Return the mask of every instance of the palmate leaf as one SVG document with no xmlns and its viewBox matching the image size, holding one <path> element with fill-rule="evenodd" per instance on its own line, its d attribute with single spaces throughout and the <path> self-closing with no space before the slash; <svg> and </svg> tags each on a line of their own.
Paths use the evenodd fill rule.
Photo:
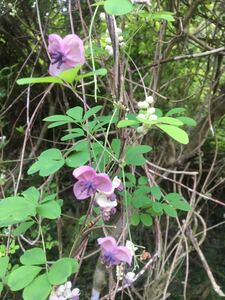
<svg viewBox="0 0 225 300">
<path fill-rule="evenodd" d="M 79 81 L 83 78 L 100 75 L 98 76 L 102 76 L 106 74 L 107 74 L 107 70 L 103 68 L 99 69 L 95 71 L 77 75 L 83 65 L 77 65 L 76 67 L 72 68 L 61 73 L 57 76 L 53 76 L 24 78 L 18 79 L 17 82 L 18 85 L 22 85 L 40 83 L 52 83 L 61 84 L 66 83 L 71 84 L 75 81 Z"/>
</svg>

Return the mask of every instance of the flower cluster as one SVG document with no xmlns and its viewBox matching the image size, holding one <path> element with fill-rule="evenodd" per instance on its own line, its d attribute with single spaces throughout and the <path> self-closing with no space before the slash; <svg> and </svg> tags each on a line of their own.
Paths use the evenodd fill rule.
<svg viewBox="0 0 225 300">
<path fill-rule="evenodd" d="M 78 181 L 74 185 L 73 191 L 75 196 L 78 200 L 82 200 L 86 199 L 91 196 L 94 196 L 95 203 L 101 208 L 101 212 L 102 216 L 105 220 L 109 220 L 111 214 L 113 214 L 116 212 L 115 207 L 117 206 L 117 202 L 115 192 L 115 190 L 122 191 L 123 187 L 120 179 L 116 177 L 112 181 L 106 173 L 97 173 L 92 167 L 88 166 L 83 166 L 74 170 L 73 175 Z"/>
<path fill-rule="evenodd" d="M 124 246 L 118 246 L 116 240 L 112 237 L 109 236 L 104 238 L 99 238 L 97 241 L 101 248 L 102 254 L 102 262 L 109 267 L 114 265 L 118 265 L 122 263 L 127 263 L 131 266 L 133 254 L 128 247 Z"/>
<path fill-rule="evenodd" d="M 48 38 L 48 49 L 51 59 L 51 63 L 49 69 L 49 75 L 56 76 L 61 73 L 61 72 L 74 67 L 79 64 L 84 64 L 85 60 L 84 55 L 84 47 L 83 42 L 78 36 L 74 34 L 70 34 L 66 36 L 62 39 L 59 35 L 55 34 L 50 34 Z"/>
<path fill-rule="evenodd" d="M 110 38 L 108 30 L 106 30 L 106 35 L 105 40 L 106 44 L 105 49 L 108 53 L 110 57 L 111 56 L 113 55 L 113 50 L 111 38 Z M 122 29 L 118 27 L 117 26 L 116 31 L 117 36 L 119 43 L 119 44 L 122 48 L 125 45 L 122 33 Z M 100 17 L 101 21 L 105 21 L 106 20 L 106 16 L 104 12 L 102 12 L 101 14 L 100 12 Z"/>
<path fill-rule="evenodd" d="M 73 284 L 69 281 L 64 284 L 57 287 L 57 288 L 53 290 L 49 298 L 49 300 L 68 300 L 66 299 L 73 300 L 79 300 L 80 292 L 81 291 L 77 288 L 76 288 L 72 290 L 71 291 L 72 285 Z"/>
<path fill-rule="evenodd" d="M 139 109 L 139 113 L 137 116 L 137 118 L 150 121 L 156 121 L 158 117 L 157 117 L 156 113 L 155 115 L 156 109 L 152 106 L 151 106 L 154 102 L 154 100 L 152 96 L 148 96 L 145 101 L 139 101 L 138 104 Z M 147 133 L 150 126 L 147 124 L 143 124 L 143 125 L 138 127 L 137 130 L 137 132 L 141 134 L 145 134 Z"/>
</svg>

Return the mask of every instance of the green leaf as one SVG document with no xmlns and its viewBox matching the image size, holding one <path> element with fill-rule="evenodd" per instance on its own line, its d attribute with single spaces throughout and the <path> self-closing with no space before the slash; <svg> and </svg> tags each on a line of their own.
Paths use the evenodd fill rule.
<svg viewBox="0 0 225 300">
<path fill-rule="evenodd" d="M 161 117 L 157 119 L 157 122 L 160 123 L 171 124 L 169 125 L 179 126 L 183 125 L 183 122 L 182 121 L 175 118 L 169 117 Z"/>
<path fill-rule="evenodd" d="M 171 201 L 185 199 L 178 193 L 172 192 L 174 193 L 169 193 L 163 198 L 166 200 L 170 202 Z"/>
<path fill-rule="evenodd" d="M 57 171 L 64 165 L 64 159 L 62 156 L 61 151 L 55 148 L 51 149 L 49 149 L 41 153 L 42 154 L 38 157 L 38 161 L 33 164 L 28 170 L 28 175 L 30 175 L 34 173 L 39 171 L 39 175 L 45 177 L 43 176 L 48 176 L 55 173 Z"/>
<path fill-rule="evenodd" d="M 138 185 L 148 185 L 148 178 L 145 176 L 140 176 L 140 178 L 138 180 Z"/>
<path fill-rule="evenodd" d="M 113 139 L 111 145 L 112 148 L 116 158 L 119 159 L 120 152 L 121 146 L 121 140 L 119 139 Z"/>
<path fill-rule="evenodd" d="M 81 74 L 76 77 L 76 80 L 80 80 L 84 78 L 95 76 L 105 76 L 107 73 L 107 69 L 103 68 L 99 68 L 101 69 L 98 69 L 94 71 L 86 73 Z"/>
<path fill-rule="evenodd" d="M 54 122 L 49 125 L 48 126 L 49 129 L 61 126 L 69 123 L 66 121 L 61 121 L 59 122 Z"/>
<path fill-rule="evenodd" d="M 61 258 L 53 264 L 49 271 L 47 275 L 49 282 L 53 285 L 58 285 L 64 283 L 67 279 L 73 272 L 73 265 L 70 263 L 72 262 L 67 259 L 69 258 Z"/>
<path fill-rule="evenodd" d="M 9 286 L 12 291 L 17 291 L 22 289 L 31 283 L 34 279 L 39 273 L 41 271 L 41 267 L 33 266 L 23 266 L 18 268 L 11 273 L 10 274 L 8 278 L 8 282 L 7 282 Z M 31 300 L 33 300 L 33 298 L 28 299 Z"/>
<path fill-rule="evenodd" d="M 67 110 L 66 114 L 70 117 L 78 122 L 81 122 L 82 121 L 83 113 L 83 108 L 79 106 L 72 108 L 68 110 Z"/>
<path fill-rule="evenodd" d="M 135 125 L 139 124 L 140 122 L 136 120 L 122 120 L 118 122 L 117 126 L 118 128 L 122 128 Z"/>
<path fill-rule="evenodd" d="M 0 260 L 0 279 L 3 279 L 5 277 L 9 262 L 9 257 L 7 256 L 3 256 L 5 257 L 1 257 Z"/>
<path fill-rule="evenodd" d="M 182 123 L 189 126 L 193 126 L 193 127 L 197 125 L 197 123 L 194 119 L 187 117 L 180 116 L 182 117 L 177 117 L 177 119 L 178 119 L 182 122 L 184 122 Z"/>
<path fill-rule="evenodd" d="M 126 152 L 125 160 L 126 164 L 131 165 L 138 166 L 140 166 L 146 163 L 144 162 L 146 161 L 142 154 L 146 153 L 152 150 L 152 149 L 150 146 L 146 145 L 139 145 L 137 146 L 127 146 L 125 154 Z"/>
<path fill-rule="evenodd" d="M 82 129 L 80 129 L 80 131 L 76 133 L 71 133 L 66 135 L 61 138 L 61 141 L 65 141 L 79 137 L 84 136 L 84 133 Z"/>
<path fill-rule="evenodd" d="M 171 217 L 177 217 L 177 214 L 176 209 L 174 209 L 171 205 L 167 204 L 163 204 L 163 209 L 166 214 Z"/>
<path fill-rule="evenodd" d="M 73 119 L 68 116 L 62 115 L 52 115 L 54 116 L 50 116 L 43 119 L 43 121 L 50 122 L 59 122 L 68 123 L 73 122 Z"/>
<path fill-rule="evenodd" d="M 172 206 L 176 209 L 178 209 L 184 211 L 191 211 L 192 209 L 192 208 L 189 203 L 184 200 L 181 200 L 175 199 L 170 202 Z"/>
<path fill-rule="evenodd" d="M 74 168 L 81 166 L 85 164 L 89 161 L 90 157 L 90 153 L 88 152 L 80 151 L 78 152 L 74 152 L 66 158 L 66 162 L 67 166 Z"/>
<path fill-rule="evenodd" d="M 9 197 L 1 200 L 0 203 L 0 227 L 8 226 L 9 225 L 16 224 L 27 219 L 28 216 L 35 216 L 36 214 L 36 206 L 32 201 L 28 201 L 28 200 L 22 197 L 14 196 L 16 197 Z"/>
<path fill-rule="evenodd" d="M 98 112 L 102 109 L 102 105 L 98 105 L 100 106 L 96 106 L 92 108 L 91 108 L 84 114 L 83 121 L 87 120 L 88 118 L 92 116 Z"/>
<path fill-rule="evenodd" d="M 133 226 L 137 226 L 140 222 L 140 216 L 137 214 L 133 215 L 131 217 L 131 223 Z"/>
<path fill-rule="evenodd" d="M 58 202 L 56 201 L 49 201 L 47 202 L 41 203 L 37 208 L 37 212 L 41 217 L 49 219 L 56 219 L 56 218 L 60 217 L 61 213 L 61 208 Z"/>
<path fill-rule="evenodd" d="M 20 258 L 20 262 L 24 265 L 36 265 L 45 264 L 46 262 L 46 257 L 44 252 L 42 248 L 32 248 L 32 249 L 25 251 L 23 255 Z"/>
<path fill-rule="evenodd" d="M 104 8 L 107 13 L 111 15 L 118 16 L 122 15 L 127 14 L 133 11 L 134 7 L 130 0 L 106 0 L 104 4 Z"/>
<path fill-rule="evenodd" d="M 171 22 L 175 21 L 174 16 L 173 18 L 174 13 L 169 11 L 162 11 L 160 12 L 156 12 L 152 13 L 151 18 L 154 20 L 161 20 L 161 19 L 165 20 L 169 22 Z"/>
<path fill-rule="evenodd" d="M 142 223 L 146 226 L 150 226 L 154 223 L 153 222 L 152 218 L 150 214 L 140 214 L 140 219 Z"/>
<path fill-rule="evenodd" d="M 158 202 L 152 202 L 152 208 L 155 213 L 159 213 L 162 212 L 163 208 L 163 204 Z"/>
<path fill-rule="evenodd" d="M 66 82 L 67 83 L 72 84 L 75 80 L 79 80 L 79 78 L 78 73 L 82 66 L 83 65 L 77 65 L 76 67 L 72 68 L 61 73 L 57 76 L 38 77 L 34 78 L 26 78 L 18 79 L 17 82 L 18 85 L 32 84 L 37 83 L 57 83 L 62 84 Z"/>
<path fill-rule="evenodd" d="M 47 274 L 43 274 L 43 275 L 38 276 L 33 282 L 24 289 L 23 294 L 23 299 L 26 300 L 46 300 L 52 289 L 51 285 L 49 283 L 47 276 Z"/>
<path fill-rule="evenodd" d="M 14 236 L 19 236 L 17 235 L 24 234 L 35 222 L 33 221 L 29 221 L 27 222 L 21 223 L 17 228 L 12 231 L 14 232 L 12 232 Z"/>
<path fill-rule="evenodd" d="M 161 198 L 161 194 L 162 196 L 161 191 L 161 190 L 159 186 L 152 186 L 150 189 L 150 193 L 158 200 L 162 199 Z"/>
<path fill-rule="evenodd" d="M 182 144 L 188 144 L 189 140 L 187 133 L 182 129 L 178 127 L 170 125 L 166 125 L 156 124 L 154 125 L 156 126 L 166 133 L 175 140 Z"/>
<path fill-rule="evenodd" d="M 29 201 L 31 201 L 35 204 L 37 204 L 40 196 L 40 193 L 35 187 L 31 187 L 29 188 L 22 193 L 22 194 L 24 197 L 25 198 Z"/>
<path fill-rule="evenodd" d="M 187 110 L 185 108 L 181 107 L 176 107 L 172 109 L 167 112 L 165 116 L 170 116 L 175 114 L 179 114 L 184 112 Z"/>
</svg>

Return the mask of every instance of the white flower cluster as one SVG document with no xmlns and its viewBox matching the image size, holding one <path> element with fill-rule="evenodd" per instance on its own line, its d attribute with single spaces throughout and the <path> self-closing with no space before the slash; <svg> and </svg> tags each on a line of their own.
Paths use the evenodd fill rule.
<svg viewBox="0 0 225 300">
<path fill-rule="evenodd" d="M 140 110 L 138 115 L 136 116 L 139 118 L 145 120 L 152 121 L 156 121 L 158 117 L 157 117 L 156 113 L 155 115 L 156 109 L 152 106 L 151 106 L 154 102 L 154 100 L 152 96 L 148 96 L 145 100 L 146 101 L 140 101 L 138 102 L 138 106 Z M 146 134 L 150 126 L 146 124 L 142 124 L 144 125 L 138 127 L 137 130 L 138 133 L 142 134 Z"/>
<path fill-rule="evenodd" d="M 79 300 L 80 290 L 77 288 L 76 288 L 72 290 L 71 291 L 72 285 L 73 284 L 69 281 L 64 284 L 59 286 L 53 291 L 52 292 L 49 298 L 49 300 L 68 300 L 66 299 L 75 300 Z"/>
<path fill-rule="evenodd" d="M 106 30 L 106 36 L 105 40 L 106 44 L 105 49 L 111 57 L 113 54 L 113 50 L 111 38 L 110 38 L 108 30 Z M 116 29 L 116 33 L 118 38 L 119 44 L 122 48 L 125 44 L 123 40 L 124 40 L 122 34 L 122 29 L 118 27 Z M 100 12 L 100 17 L 101 21 L 105 21 L 106 20 L 106 16 L 104 12 L 102 12 L 101 14 Z"/>
</svg>

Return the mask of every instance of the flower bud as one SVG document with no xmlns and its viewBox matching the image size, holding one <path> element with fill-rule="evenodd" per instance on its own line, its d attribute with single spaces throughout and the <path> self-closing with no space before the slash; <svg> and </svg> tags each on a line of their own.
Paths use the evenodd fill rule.
<svg viewBox="0 0 225 300">
<path fill-rule="evenodd" d="M 149 120 L 154 121 L 156 121 L 158 119 L 157 115 L 153 114 L 149 116 Z"/>
<path fill-rule="evenodd" d="M 108 45 L 105 47 L 105 49 L 108 53 L 111 57 L 113 54 L 113 50 L 112 46 Z"/>
<path fill-rule="evenodd" d="M 142 109 L 146 109 L 150 106 L 149 105 L 146 101 L 139 101 L 138 103 L 138 107 Z"/>
<path fill-rule="evenodd" d="M 147 112 L 150 114 L 154 114 L 156 110 L 154 107 L 149 107 L 151 108 L 148 108 Z"/>
<path fill-rule="evenodd" d="M 105 13 L 103 11 L 101 14 L 100 12 L 100 16 L 99 14 L 101 21 L 105 21 L 106 19 Z"/>
<path fill-rule="evenodd" d="M 117 29 L 116 27 L 116 31 L 118 35 L 118 36 L 122 34 L 122 29 L 118 27 Z"/>
<path fill-rule="evenodd" d="M 154 98 L 152 96 L 148 96 L 148 98 L 147 96 L 145 101 L 149 103 L 150 104 L 154 103 Z"/>
<path fill-rule="evenodd" d="M 106 37 L 105 41 L 106 41 L 107 44 L 111 44 L 111 38 L 110 37 Z"/>
<path fill-rule="evenodd" d="M 147 119 L 145 114 L 141 114 L 141 113 L 137 115 L 137 119 L 138 118 L 146 120 Z"/>
</svg>

